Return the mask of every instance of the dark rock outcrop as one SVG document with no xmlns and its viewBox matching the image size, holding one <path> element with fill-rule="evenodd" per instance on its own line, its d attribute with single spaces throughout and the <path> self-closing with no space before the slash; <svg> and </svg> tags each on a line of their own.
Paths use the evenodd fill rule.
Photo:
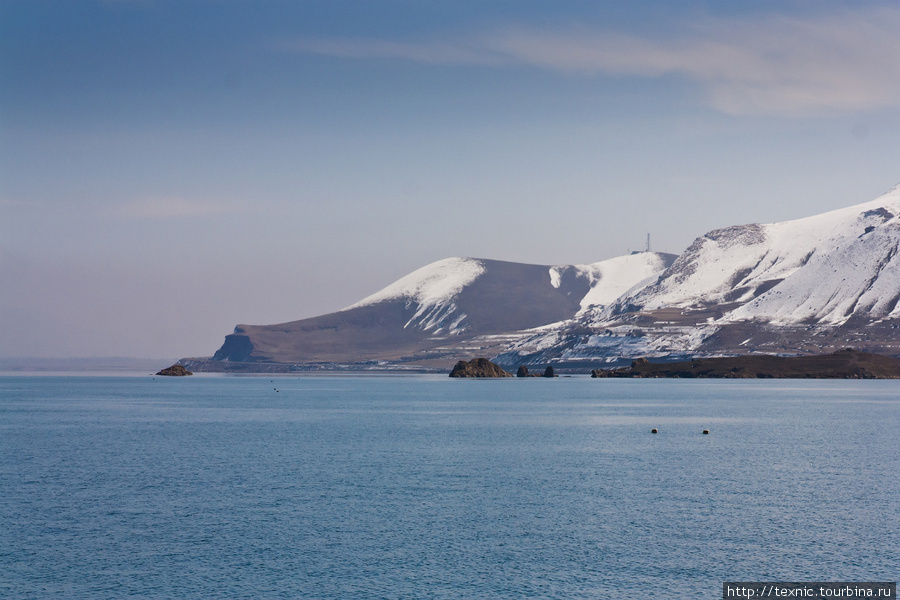
<svg viewBox="0 0 900 600">
<path fill-rule="evenodd" d="M 189 376 L 194 374 L 183 366 L 178 364 L 175 364 L 156 373 L 156 375 L 163 376 Z"/>
<path fill-rule="evenodd" d="M 831 354 L 810 356 L 797 356 L 789 357 L 770 355 L 752 355 L 733 357 L 698 359 L 682 362 L 652 363 L 643 358 L 633 361 L 630 367 L 614 369 L 599 369 L 591 371 L 592 377 L 599 378 L 612 377 L 623 378 L 752 378 L 847 379 L 900 379 L 900 359 L 851 349 L 846 349 Z"/>
<path fill-rule="evenodd" d="M 516 377 L 548 377 L 546 378 L 558 377 L 555 372 L 552 366 L 547 366 L 543 372 L 529 372 L 528 367 L 524 365 L 520 365 L 517 370 Z"/>
<path fill-rule="evenodd" d="M 454 367 L 449 376 L 455 378 L 489 378 L 512 377 L 511 374 L 486 358 L 477 358 L 467 362 L 460 360 Z"/>
</svg>

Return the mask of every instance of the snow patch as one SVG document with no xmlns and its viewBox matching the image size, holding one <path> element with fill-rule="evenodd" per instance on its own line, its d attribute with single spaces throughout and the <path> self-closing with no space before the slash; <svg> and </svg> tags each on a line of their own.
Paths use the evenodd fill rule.
<svg viewBox="0 0 900 600">
<path fill-rule="evenodd" d="M 551 267 L 549 270 L 550 280 L 551 286 L 558 289 L 561 283 L 561 275 L 559 267 Z"/>
<path fill-rule="evenodd" d="M 482 262 L 472 258 L 448 258 L 427 265 L 405 276 L 383 289 L 344 309 L 348 310 L 387 301 L 404 299 L 421 305 L 416 316 L 420 316 L 430 309 L 450 302 L 468 285 L 475 281 L 486 270 Z"/>
<path fill-rule="evenodd" d="M 622 256 L 596 263 L 574 266 L 590 280 L 591 287 L 580 303 L 580 314 L 591 308 L 612 304 L 624 294 L 640 289 L 653 282 L 666 268 L 664 259 L 657 253 L 646 252 Z"/>
</svg>

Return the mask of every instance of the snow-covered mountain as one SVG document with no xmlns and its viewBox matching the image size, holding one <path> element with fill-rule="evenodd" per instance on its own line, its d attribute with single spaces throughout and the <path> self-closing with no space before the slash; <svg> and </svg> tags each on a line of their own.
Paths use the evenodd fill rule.
<svg viewBox="0 0 900 600">
<path fill-rule="evenodd" d="M 353 305 L 335 313 L 277 325 L 238 325 L 213 358 L 219 361 L 242 362 L 309 363 L 379 361 L 454 361 L 471 353 L 482 354 L 500 343 L 491 337 L 571 319 L 586 309 L 608 304 L 625 292 L 653 280 L 671 264 L 676 256 L 656 253 L 640 253 L 592 264 L 555 266 L 534 265 L 475 258 L 448 258 L 423 267 Z M 473 347 L 466 341 L 480 336 L 491 338 Z"/>
<path fill-rule="evenodd" d="M 730 354 L 759 351 L 787 353 L 812 352 L 848 345 L 894 354 L 900 353 L 900 185 L 874 201 L 802 219 L 780 223 L 743 225 L 714 230 L 696 239 L 656 281 L 625 293 L 604 308 L 582 312 L 575 321 L 515 338 L 502 360 L 510 364 L 522 360 L 561 361 L 608 359 L 624 356 L 658 356 L 693 354 Z"/>
<path fill-rule="evenodd" d="M 286 365 L 365 362 L 444 367 L 460 359 L 489 355 L 508 368 L 524 363 L 593 364 L 625 358 L 754 353 L 822 353 L 847 346 L 900 356 L 900 185 L 874 201 L 794 221 L 736 226 L 714 230 L 696 239 L 680 256 L 643 252 L 585 265 L 533 265 L 474 258 L 449 258 L 425 266 L 351 306 L 332 314 L 276 325 L 238 325 L 213 358 L 205 363 L 189 360 L 185 363 L 201 370 L 214 363 Z"/>
<path fill-rule="evenodd" d="M 696 308 L 733 303 L 745 305 L 729 314 L 729 320 L 762 319 L 782 323 L 821 322 L 840 325 L 855 314 L 878 318 L 897 313 L 900 290 L 900 260 L 897 256 L 897 243 L 900 230 L 900 186 L 874 201 L 798 220 L 773 224 L 736 226 L 712 231 L 696 239 L 657 283 L 620 299 L 614 310 L 653 310 L 667 307 Z"/>
<path fill-rule="evenodd" d="M 900 318 L 900 247 L 900 193 L 895 192 L 891 202 L 869 208 L 863 206 L 854 214 L 847 215 L 846 227 L 836 228 L 836 234 L 821 242 L 801 267 L 786 276 L 781 283 L 728 314 L 729 321 L 764 320 L 774 324 L 809 323 L 842 325 L 854 318 L 872 321 Z"/>
</svg>

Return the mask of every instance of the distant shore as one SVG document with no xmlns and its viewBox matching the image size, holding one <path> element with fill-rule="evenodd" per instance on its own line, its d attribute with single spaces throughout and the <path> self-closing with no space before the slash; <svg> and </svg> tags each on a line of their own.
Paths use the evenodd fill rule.
<svg viewBox="0 0 900 600">
<path fill-rule="evenodd" d="M 634 360 L 629 367 L 611 369 L 597 369 L 592 371 L 592 376 L 598 378 L 780 378 L 803 379 L 900 379 L 900 359 L 892 357 L 846 349 L 831 354 L 808 356 L 749 355 L 745 356 L 697 359 L 679 362 L 656 363 L 643 359 Z"/>
<path fill-rule="evenodd" d="M 557 373 L 563 375 L 580 375 L 597 377 L 644 378 L 739 378 L 900 379 L 900 358 L 847 349 L 830 354 L 802 356 L 748 355 L 732 357 L 668 359 L 637 359 L 620 367 L 565 363 L 552 364 Z M 317 363 L 295 364 L 260 362 L 223 361 L 195 358 L 182 360 L 178 362 L 196 373 L 319 375 L 387 375 L 448 374 L 451 368 L 377 361 L 354 363 Z M 501 365 L 515 370 L 516 366 Z M 541 370 L 548 365 L 540 364 Z"/>
<path fill-rule="evenodd" d="M 46 358 L 21 357 L 23 358 L 0 358 L 0 372 L 11 373 L 93 373 L 119 372 L 126 373 L 138 372 L 155 373 L 161 368 L 174 363 L 173 358 L 153 359 L 120 357 Z"/>
</svg>

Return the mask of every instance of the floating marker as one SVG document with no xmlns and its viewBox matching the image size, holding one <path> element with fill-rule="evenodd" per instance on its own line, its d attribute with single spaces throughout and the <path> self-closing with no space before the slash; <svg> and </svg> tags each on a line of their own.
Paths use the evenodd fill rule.
<svg viewBox="0 0 900 600">
<path fill-rule="evenodd" d="M 703 434 L 709 434 L 709 430 L 707 429 L 702 431 Z"/>
<path fill-rule="evenodd" d="M 658 429 L 654 428 L 652 430 L 651 428 L 651 433 L 654 434 L 658 433 Z"/>
</svg>

